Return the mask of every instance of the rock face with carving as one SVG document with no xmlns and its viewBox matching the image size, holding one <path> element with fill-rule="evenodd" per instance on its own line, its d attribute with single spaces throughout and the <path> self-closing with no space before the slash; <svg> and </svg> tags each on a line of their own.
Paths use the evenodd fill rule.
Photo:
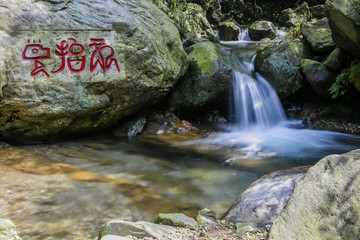
<svg viewBox="0 0 360 240">
<path fill-rule="evenodd" d="M 187 68 L 188 58 L 182 47 L 178 32 L 169 18 L 149 1 L 137 0 L 130 1 L 118 0 L 56 0 L 41 0 L 37 1 L 27 0 L 0 1 L 2 20 L 0 24 L 0 85 L 0 136 L 3 140 L 28 143 L 53 140 L 70 135 L 83 133 L 112 126 L 120 119 L 160 100 L 174 85 Z"/>
</svg>

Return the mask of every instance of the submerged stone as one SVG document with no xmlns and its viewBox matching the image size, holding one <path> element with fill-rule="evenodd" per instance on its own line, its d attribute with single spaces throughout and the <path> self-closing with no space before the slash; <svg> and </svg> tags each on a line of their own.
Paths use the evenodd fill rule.
<svg viewBox="0 0 360 240">
<path fill-rule="evenodd" d="M 154 222 L 157 223 L 165 224 L 165 225 L 181 227 L 187 228 L 195 230 L 198 228 L 198 225 L 196 221 L 192 218 L 186 216 L 186 215 L 179 213 L 171 213 L 167 214 L 161 213 L 155 217 Z"/>
</svg>

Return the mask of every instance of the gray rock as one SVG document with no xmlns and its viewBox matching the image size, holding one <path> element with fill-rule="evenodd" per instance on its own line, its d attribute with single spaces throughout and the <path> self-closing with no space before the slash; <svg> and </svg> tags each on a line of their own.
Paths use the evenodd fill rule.
<svg viewBox="0 0 360 240">
<path fill-rule="evenodd" d="M 325 5 L 326 5 L 328 12 L 329 24 L 332 31 L 332 37 L 337 46 L 356 57 L 360 56 L 360 0 L 327 0 Z"/>
<path fill-rule="evenodd" d="M 230 53 L 221 47 L 210 42 L 203 42 L 191 46 L 191 52 L 188 54 L 191 61 L 188 71 L 181 79 L 170 96 L 169 103 L 172 108 L 189 111 L 203 109 L 207 107 L 212 108 L 216 103 L 220 102 L 227 97 L 227 93 L 231 85 L 232 73 L 230 58 Z"/>
<path fill-rule="evenodd" d="M 325 17 L 326 17 L 326 8 L 324 4 L 322 4 L 318 5 L 312 6 L 309 8 L 312 18 L 317 19 L 321 19 Z"/>
<path fill-rule="evenodd" d="M 248 232 L 255 232 L 258 230 L 250 223 L 238 223 L 234 226 L 236 226 L 236 233 L 242 235 Z"/>
<path fill-rule="evenodd" d="M 301 29 L 302 32 L 304 36 L 309 43 L 313 51 L 318 52 L 328 52 L 332 51 L 335 47 L 335 44 L 331 36 L 332 33 L 328 23 L 328 19 L 326 18 L 322 18 L 322 19 L 305 23 L 303 25 Z"/>
<path fill-rule="evenodd" d="M 108 235 L 113 235 L 123 237 L 129 236 L 128 235 L 140 238 L 151 237 L 158 239 L 160 239 L 166 234 L 175 233 L 176 229 L 172 227 L 160 225 L 142 221 L 136 222 L 131 222 L 118 220 L 114 220 L 109 222 L 104 225 L 100 231 L 98 240 L 103 240 L 102 238 Z"/>
<path fill-rule="evenodd" d="M 263 77 L 267 79 L 272 86 L 273 86 L 280 98 L 284 98 L 289 96 L 294 93 L 301 88 L 302 84 L 302 78 L 301 74 L 299 70 L 301 60 L 310 56 L 309 50 L 307 46 L 304 42 L 299 39 L 296 39 L 288 43 L 285 43 L 279 46 L 270 47 L 263 50 L 258 53 L 255 62 L 255 71 L 259 72 Z"/>
<path fill-rule="evenodd" d="M 326 67 L 333 71 L 339 71 L 344 65 L 345 60 L 346 56 L 344 52 L 344 51 L 339 48 L 336 48 L 327 56 L 323 63 Z"/>
<path fill-rule="evenodd" d="M 168 214 L 160 213 L 155 217 L 154 221 L 155 223 L 159 223 L 171 226 L 174 226 L 187 228 L 195 230 L 198 228 L 198 225 L 196 221 L 192 218 L 186 216 L 186 215 L 179 213 L 170 213 Z"/>
<path fill-rule="evenodd" d="M 301 62 L 301 68 L 306 80 L 309 82 L 313 90 L 320 95 L 327 97 L 329 96 L 329 89 L 331 86 L 335 81 L 335 77 L 333 73 L 329 71 L 329 69 L 323 64 L 319 62 L 313 60 L 307 59 L 303 59 Z"/>
<path fill-rule="evenodd" d="M 279 217 L 274 222 L 270 230 L 269 237 L 270 240 L 276 240 L 291 239 L 295 240 L 312 239 L 359 239 L 360 233 L 360 197 L 360 150 L 355 150 L 348 153 L 340 155 L 330 155 L 320 160 L 317 164 L 310 168 L 302 181 L 298 183 L 286 206 Z"/>
<path fill-rule="evenodd" d="M 105 236 L 100 239 L 103 240 L 133 240 L 132 238 L 122 237 L 114 235 L 105 235 Z"/>
<path fill-rule="evenodd" d="M 213 224 L 216 220 L 216 218 L 215 213 L 211 210 L 206 208 L 204 209 L 199 210 L 195 219 L 199 226 L 204 226 Z"/>
<path fill-rule="evenodd" d="M 18 235 L 16 231 L 15 225 L 14 224 L 11 220 L 1 219 L 0 220 L 0 239 L 7 240 L 21 240 L 21 239 Z"/>
<path fill-rule="evenodd" d="M 256 227 L 264 229 L 267 225 L 272 223 L 277 218 L 284 207 L 296 184 L 304 177 L 305 173 L 303 170 L 293 169 L 288 170 L 284 170 L 271 173 L 264 176 L 250 185 L 250 187 L 240 195 L 233 205 L 224 216 L 223 219 L 235 223 L 251 223 Z"/>
<path fill-rule="evenodd" d="M 272 22 L 268 21 L 256 21 L 248 27 L 249 34 L 249 38 L 250 36 L 251 40 L 258 41 L 264 38 L 271 38 L 275 37 L 276 33 L 276 29 Z"/>
<path fill-rule="evenodd" d="M 46 141 L 110 127 L 126 116 L 134 114 L 143 107 L 157 103 L 167 94 L 187 68 L 188 60 L 181 43 L 178 31 L 170 19 L 149 1 L 137 0 L 129 1 L 107 0 L 101 1 L 87 0 L 67 1 L 63 0 L 55 1 L 12 0 L 1 3 L 3 21 L 0 22 L 1 36 L 0 51 L 5 53 L 0 60 L 1 110 L 0 123 L 0 137 L 9 141 L 30 142 Z M 69 47 L 73 42 L 68 38 L 73 38 L 84 47 L 83 55 L 86 59 L 85 70 L 80 73 L 70 73 L 67 63 L 63 72 L 53 73 L 62 66 L 62 59 L 55 55 L 56 46 L 64 39 Z M 114 52 L 113 58 L 117 60 L 118 70 L 115 62 L 107 62 L 108 69 L 102 70 L 99 65 L 91 71 L 90 60 L 95 48 L 89 47 L 91 38 L 104 39 L 106 44 L 113 48 Z M 29 40 L 38 44 L 40 39 L 42 47 L 49 50 L 50 57 L 40 61 L 49 77 L 44 72 L 34 73 L 35 78 L 30 75 L 34 68 L 34 60 L 26 59 L 33 57 L 30 50 L 36 46 L 28 46 L 23 60 L 22 54 Z M 106 59 L 111 56 L 111 51 L 105 48 L 104 53 Z M 80 63 L 71 63 L 76 70 L 80 68 Z M 43 50 L 37 53 L 46 55 L 48 50 Z"/>
<path fill-rule="evenodd" d="M 289 27 L 295 27 L 300 24 L 310 20 L 311 19 L 311 15 L 309 7 L 307 3 L 308 2 L 303 2 L 303 3 L 294 9 L 289 8 L 284 10 L 279 14 L 278 21 L 281 26 Z"/>
<path fill-rule="evenodd" d="M 220 22 L 218 27 L 219 31 L 219 36 L 220 40 L 227 41 L 237 41 L 239 38 L 240 28 L 236 22 L 228 20 L 229 21 Z"/>
<path fill-rule="evenodd" d="M 144 115 L 141 115 L 130 119 L 128 119 L 113 130 L 113 135 L 119 137 L 127 136 L 130 137 L 136 136 L 142 132 L 146 123 L 146 119 Z"/>
</svg>

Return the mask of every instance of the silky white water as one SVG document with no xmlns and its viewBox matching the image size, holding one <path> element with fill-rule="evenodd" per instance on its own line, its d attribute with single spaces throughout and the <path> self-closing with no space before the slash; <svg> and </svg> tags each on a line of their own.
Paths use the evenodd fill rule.
<svg viewBox="0 0 360 240">
<path fill-rule="evenodd" d="M 199 144 L 203 145 L 203 150 L 207 148 L 212 149 L 216 148 L 229 149 L 237 154 L 226 160 L 230 163 L 248 159 L 257 159 L 278 158 L 287 161 L 300 161 L 307 164 L 313 164 L 323 156 L 334 153 L 342 153 L 360 147 L 360 137 L 352 135 L 333 132 L 307 129 L 301 125 L 301 120 L 287 120 L 281 103 L 275 91 L 269 83 L 259 74 L 254 71 L 254 62 L 256 55 L 256 51 L 260 43 L 249 41 L 248 34 L 243 31 L 239 36 L 239 41 L 233 42 L 221 42 L 226 46 L 234 48 L 238 58 L 237 68 L 233 70 L 233 78 L 230 96 L 229 110 L 230 114 L 229 118 L 231 123 L 226 132 L 204 140 L 193 141 L 191 144 Z"/>
</svg>

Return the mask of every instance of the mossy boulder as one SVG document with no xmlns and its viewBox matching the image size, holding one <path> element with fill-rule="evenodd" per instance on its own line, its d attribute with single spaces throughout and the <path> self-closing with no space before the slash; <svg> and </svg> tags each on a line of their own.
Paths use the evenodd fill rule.
<svg viewBox="0 0 360 240">
<path fill-rule="evenodd" d="M 197 222 L 192 218 L 188 217 L 183 214 L 179 213 L 170 213 L 166 214 L 162 213 L 160 213 L 155 217 L 154 222 L 156 223 L 160 223 L 165 225 L 181 227 L 188 228 L 194 230 L 196 230 L 198 227 Z"/>
<path fill-rule="evenodd" d="M 307 23 L 304 23 L 301 29 L 302 32 L 305 38 L 309 43 L 312 50 L 316 52 L 322 53 L 323 52 L 329 52 L 335 49 L 335 44 L 332 38 L 332 33 L 328 23 L 328 19 L 327 18 L 323 18 L 319 20 L 315 20 Z"/>
<path fill-rule="evenodd" d="M 323 63 L 326 67 L 335 72 L 341 69 L 344 65 L 346 57 L 346 55 L 343 50 L 337 47 L 337 48 L 332 51 L 325 59 Z"/>
<path fill-rule="evenodd" d="M 191 46 L 189 55 L 188 55 L 191 60 L 188 71 L 186 73 L 181 79 L 170 96 L 169 103 L 172 108 L 175 109 L 187 111 L 194 111 L 205 110 L 227 99 L 227 94 L 231 85 L 232 73 L 230 58 L 230 52 L 224 48 L 211 42 L 203 42 Z"/>
<path fill-rule="evenodd" d="M 325 5 L 326 5 L 328 12 L 329 24 L 332 31 L 332 37 L 337 46 L 338 46 L 346 51 L 356 57 L 360 56 L 360 0 L 327 0 Z"/>
<path fill-rule="evenodd" d="M 309 49 L 306 43 L 299 39 L 292 40 L 293 41 L 276 46 L 270 47 L 263 50 L 258 53 L 255 60 L 255 71 L 259 72 L 262 76 L 266 78 L 276 91 L 280 98 L 284 98 L 289 96 L 294 93 L 301 88 L 302 84 L 302 78 L 301 74 L 299 70 L 301 60 L 310 56 Z"/>
<path fill-rule="evenodd" d="M 0 239 L 9 240 L 21 240 L 21 239 L 18 235 L 16 231 L 15 225 L 14 224 L 11 220 L 1 219 L 0 220 Z"/>
<path fill-rule="evenodd" d="M 290 8 L 285 9 L 279 14 L 278 21 L 281 26 L 289 27 L 295 27 L 298 25 L 308 21 L 311 20 L 311 13 L 308 5 L 307 2 L 303 2 L 303 3 L 294 9 Z"/>
<path fill-rule="evenodd" d="M 319 5 L 312 6 L 308 9 L 310 9 L 310 12 L 313 19 L 321 19 L 325 17 L 326 17 L 326 8 L 324 4 L 321 4 Z"/>
<path fill-rule="evenodd" d="M 239 25 L 236 22 L 229 20 L 228 21 L 220 22 L 218 27 L 219 31 L 219 36 L 220 40 L 227 41 L 236 41 L 239 39 L 239 35 L 241 30 Z"/>
<path fill-rule="evenodd" d="M 70 1 L 49 1 L 13 0 L 2 3 L 4 19 L 1 23 L 1 36 L 0 51 L 5 53 L 0 60 L 0 99 L 0 138 L 7 141 L 30 143 L 49 141 L 111 127 L 124 117 L 134 114 L 144 107 L 157 103 L 169 92 L 186 70 L 188 65 L 188 58 L 182 46 L 178 31 L 169 17 L 149 1 L 138 0 L 123 2 L 112 0 L 106 0 L 91 4 L 86 0 Z M 71 72 L 67 64 L 61 72 L 53 73 L 62 67 L 62 59 L 55 54 L 56 47 L 63 39 L 68 47 L 75 41 L 84 46 L 85 69 L 78 73 Z M 91 69 L 91 57 L 95 50 L 89 46 L 91 39 L 104 39 L 104 44 L 109 45 L 103 49 L 104 64 L 103 68 L 97 63 L 101 60 L 95 60 Z M 29 51 L 38 45 L 30 44 L 40 44 L 44 49 L 49 49 L 49 59 L 43 59 L 36 63 L 31 59 L 36 51 Z M 43 71 L 36 72 L 31 76 L 35 66 L 41 66 L 44 65 Z M 79 63 L 73 61 L 72 65 L 76 70 L 81 67 Z M 25 51 L 25 44 L 30 50 Z M 113 48 L 113 56 L 109 47 Z M 45 50 L 39 54 L 47 54 Z M 28 59 L 24 59 L 23 51 Z"/>
<path fill-rule="evenodd" d="M 204 209 L 199 210 L 197 214 L 195 219 L 199 226 L 205 226 L 213 224 L 216 220 L 216 218 L 215 213 L 211 210 L 206 208 Z"/>
<path fill-rule="evenodd" d="M 340 155 L 331 155 L 324 158 L 308 170 L 306 176 L 296 186 L 293 193 L 290 197 L 286 206 L 280 215 L 274 222 L 269 233 L 269 240 L 276 240 L 291 239 L 295 240 L 314 239 L 358 239 L 360 235 L 360 197 L 360 180 L 359 176 L 360 172 L 360 150 L 355 150 L 348 153 Z"/>
<path fill-rule="evenodd" d="M 271 21 L 257 21 L 253 23 L 248 27 L 249 35 L 252 41 L 253 40 L 257 41 L 262 39 L 265 38 L 271 38 L 275 37 L 276 33 L 276 29 L 274 25 Z"/>
<path fill-rule="evenodd" d="M 335 77 L 333 73 L 329 71 L 329 69 L 323 64 L 314 60 L 307 59 L 303 59 L 301 62 L 301 68 L 306 80 L 309 82 L 313 90 L 320 95 L 327 97 L 329 96 L 329 89 L 331 86 L 335 81 Z"/>
</svg>

